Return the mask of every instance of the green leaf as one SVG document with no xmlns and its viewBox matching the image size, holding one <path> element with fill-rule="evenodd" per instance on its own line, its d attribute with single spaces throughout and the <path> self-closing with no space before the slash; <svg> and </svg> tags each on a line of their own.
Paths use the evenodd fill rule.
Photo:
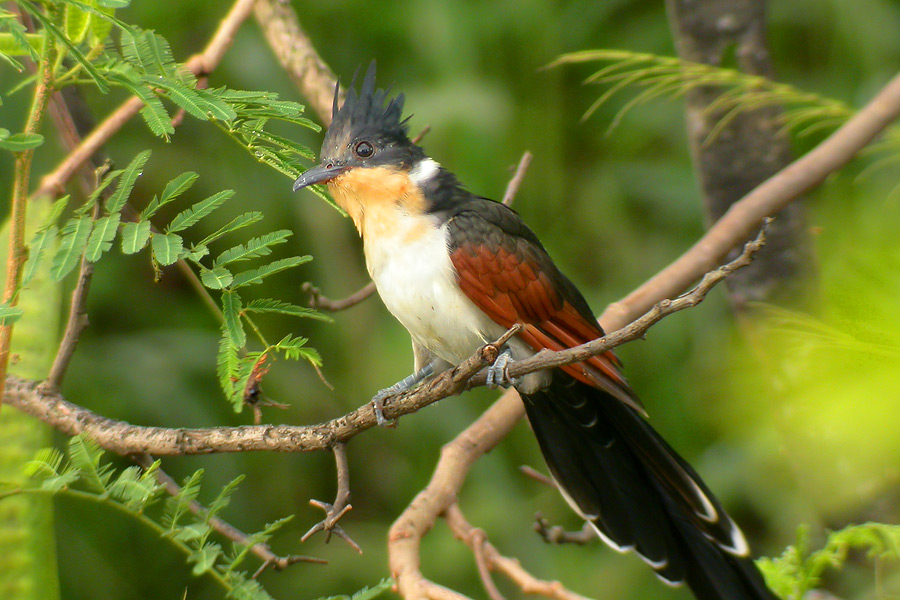
<svg viewBox="0 0 900 600">
<path fill-rule="evenodd" d="M 112 30 L 113 22 L 105 19 L 95 17 L 91 19 L 91 29 L 89 42 L 92 47 L 105 42 Z M 95 9 L 99 12 L 112 16 L 115 12 L 115 8 L 104 7 L 102 4 Z"/>
<path fill-rule="evenodd" d="M 159 469 L 160 461 L 155 461 L 152 466 L 145 471 L 136 466 L 129 467 L 120 472 L 118 478 L 109 485 L 109 492 L 112 497 L 121 501 L 130 509 L 135 511 L 144 509 L 163 492 L 163 486 L 157 482 L 153 473 Z"/>
<path fill-rule="evenodd" d="M 183 241 L 182 237 L 174 233 L 164 234 L 151 233 L 151 243 L 153 252 L 156 259 L 161 265 L 166 266 L 173 264 L 178 260 L 183 250 Z"/>
<path fill-rule="evenodd" d="M 231 343 L 231 337 L 225 329 L 223 324 L 223 334 L 220 340 L 219 349 L 217 356 L 217 376 L 219 380 L 220 386 L 228 399 L 232 402 L 235 391 L 235 383 L 238 377 L 238 372 L 240 364 L 238 353 L 239 348 L 235 346 Z M 241 402 L 237 404 L 238 412 L 240 411 Z"/>
<path fill-rule="evenodd" d="M 141 73 L 162 76 L 174 76 L 177 71 L 177 66 L 172 56 L 171 51 L 165 39 L 150 30 L 135 32 L 123 31 L 121 39 L 121 45 L 124 58 L 138 69 Z"/>
<path fill-rule="evenodd" d="M 219 290 L 224 289 L 230 284 L 233 279 L 233 275 L 229 270 L 222 266 L 217 266 L 212 269 L 201 268 L 200 274 L 201 280 L 204 286 L 210 289 Z"/>
<path fill-rule="evenodd" d="M 178 81 L 161 78 L 157 76 L 148 76 L 143 79 L 145 83 L 158 87 L 166 91 L 165 95 L 177 105 L 182 108 L 189 114 L 201 120 L 208 120 L 208 116 L 205 108 L 207 104 L 195 91 Z"/>
<path fill-rule="evenodd" d="M 271 348 L 283 352 L 286 358 L 293 360 L 305 359 L 314 364 L 321 365 L 321 359 L 318 353 L 315 349 L 304 347 L 309 338 L 299 337 L 294 337 L 289 334 Z"/>
<path fill-rule="evenodd" d="M 87 487 L 98 493 L 105 493 L 112 471 L 109 465 L 99 465 L 103 453 L 98 444 L 92 439 L 83 434 L 79 434 L 70 439 L 68 445 L 68 455 L 73 467 L 80 471 L 82 480 Z"/>
<path fill-rule="evenodd" d="M 172 201 L 189 189 L 199 176 L 196 172 L 188 171 L 177 175 L 167 183 L 162 194 L 158 201 L 155 197 L 141 213 L 142 218 L 147 219 L 151 217 L 164 205 Z"/>
<path fill-rule="evenodd" d="M 217 516 L 230 502 L 230 497 L 239 484 L 244 480 L 245 476 L 242 474 L 236 477 L 225 486 L 223 488 L 214 500 L 209 504 L 207 513 L 204 521 L 208 524 L 212 518 Z"/>
<path fill-rule="evenodd" d="M 121 248 L 123 253 L 127 255 L 134 254 L 140 251 L 146 246 L 151 234 L 151 222 L 144 220 L 141 221 L 125 223 L 122 230 L 121 239 Z"/>
<path fill-rule="evenodd" d="M 6 20 L 6 26 L 11 36 L 18 46 L 26 51 L 36 63 L 40 61 L 39 47 L 35 46 L 31 41 L 33 37 L 41 39 L 40 47 L 43 43 L 43 34 L 28 34 L 26 29 L 22 23 L 14 16 Z"/>
<path fill-rule="evenodd" d="M 225 330 L 230 338 L 232 344 L 241 349 L 246 343 L 246 337 L 241 320 L 241 298 L 236 292 L 230 291 L 225 291 L 222 296 L 222 302 Z"/>
<path fill-rule="evenodd" d="M 97 0 L 97 4 L 102 7 L 115 8 L 126 8 L 131 5 L 131 0 Z"/>
<path fill-rule="evenodd" d="M 273 313 L 291 316 L 311 318 L 330 322 L 334 319 L 313 309 L 292 304 L 269 298 L 263 299 L 254 299 L 244 308 L 244 312 L 267 313 Z"/>
<path fill-rule="evenodd" d="M 199 469 L 183 482 L 180 493 L 167 499 L 165 505 L 162 522 L 171 531 L 177 527 L 181 518 L 190 511 L 191 503 L 196 500 L 200 490 L 200 486 L 204 472 L 204 469 Z"/>
<path fill-rule="evenodd" d="M 13 135 L 0 139 L 0 149 L 18 152 L 35 148 L 41 145 L 45 138 L 39 134 L 18 133 Z"/>
<path fill-rule="evenodd" d="M 176 215 L 175 217 L 167 228 L 167 232 L 177 232 L 189 228 L 211 213 L 235 194 L 234 190 L 223 190 L 207 198 L 196 203 L 189 208 Z"/>
<path fill-rule="evenodd" d="M 203 100 L 205 104 L 203 108 L 213 118 L 224 121 L 231 121 L 237 117 L 235 110 L 228 104 L 215 95 L 211 90 L 205 89 L 194 89 L 195 93 Z"/>
<path fill-rule="evenodd" d="M 51 268 L 51 277 L 58 281 L 67 275 L 78 263 L 88 243 L 93 223 L 91 216 L 85 215 L 79 217 L 74 217 L 68 220 L 62 229 L 60 246 L 54 257 Z"/>
<path fill-rule="evenodd" d="M 19 73 L 23 72 L 25 69 L 24 65 L 20 62 L 14 59 L 11 55 L 12 53 L 6 43 L 5 43 L 7 39 L 11 39 L 8 35 L 0 33 L 0 60 L 3 60 Z M 2 105 L 2 99 L 0 99 L 0 105 Z"/>
<path fill-rule="evenodd" d="M 199 540 L 209 535 L 211 530 L 210 526 L 205 523 L 197 522 L 179 528 L 176 533 L 171 537 L 176 540 L 186 542 L 191 542 Z"/>
<path fill-rule="evenodd" d="M 112 246 L 113 241 L 117 232 L 120 221 L 120 215 L 116 213 L 99 218 L 95 223 L 85 252 L 85 256 L 88 261 L 93 263 L 100 259 L 103 253 L 107 252 Z"/>
<path fill-rule="evenodd" d="M 394 581 L 392 578 L 385 578 L 378 583 L 371 587 L 365 587 L 356 592 L 351 596 L 351 600 L 373 600 L 392 588 Z"/>
<path fill-rule="evenodd" d="M 33 459 L 27 462 L 23 470 L 26 476 L 30 477 L 43 478 L 60 475 L 60 467 L 63 460 L 63 456 L 61 452 L 54 448 L 50 447 L 38 450 Z"/>
<path fill-rule="evenodd" d="M 174 127 L 168 114 L 162 102 L 151 89 L 141 81 L 132 79 L 125 73 L 117 71 L 109 71 L 107 76 L 113 82 L 127 89 L 141 100 L 145 105 L 140 112 L 141 116 L 155 135 L 168 139 L 168 136 L 174 133 Z"/>
<path fill-rule="evenodd" d="M 252 269 L 235 274 L 234 281 L 232 282 L 231 289 L 236 289 L 247 285 L 261 283 L 264 278 L 276 273 L 292 268 L 310 261 L 312 257 L 308 256 L 296 256 L 278 260 L 255 269 Z"/>
<path fill-rule="evenodd" d="M 151 150 L 144 150 L 134 157 L 127 167 L 123 171 L 117 187 L 113 194 L 106 200 L 105 207 L 107 212 L 111 214 L 120 212 L 127 201 L 131 193 L 138 178 L 142 174 L 144 166 L 151 154 Z"/>
<path fill-rule="evenodd" d="M 31 281 L 36 273 L 39 265 L 48 247 L 57 239 L 58 227 L 52 224 L 49 228 L 43 228 L 34 234 L 29 247 L 28 258 L 23 269 L 22 284 L 23 287 L 27 286 Z"/>
<path fill-rule="evenodd" d="M 268 234 L 250 239 L 246 244 L 239 244 L 222 252 L 214 261 L 214 265 L 225 265 L 234 262 L 265 256 L 271 254 L 271 246 L 283 243 L 293 234 L 290 230 L 279 230 Z"/>
<path fill-rule="evenodd" d="M 263 213 L 256 211 L 250 211 L 237 216 L 228 223 L 212 234 L 200 241 L 196 246 L 205 246 L 225 235 L 232 232 L 248 226 L 262 219 Z"/>
<path fill-rule="evenodd" d="M 24 312 L 20 307 L 10 305 L 6 303 L 0 303 L 0 326 L 5 326 L 13 323 L 23 316 Z"/>
<path fill-rule="evenodd" d="M 104 78 L 96 68 L 84 55 L 66 36 L 59 28 L 38 9 L 29 2 L 19 0 L 18 5 L 19 5 L 42 25 L 56 40 L 65 45 L 69 53 L 83 68 L 93 80 L 99 90 L 103 93 L 108 93 L 108 87 Z"/>
<path fill-rule="evenodd" d="M 174 127 L 168 114 L 162 102 L 155 95 L 148 98 L 142 98 L 145 102 L 145 106 L 140 110 L 140 114 L 153 133 L 168 140 L 168 136 L 174 134 Z"/>
<path fill-rule="evenodd" d="M 192 570 L 192 575 L 199 576 L 214 568 L 215 564 L 222 552 L 220 545 L 213 543 L 209 543 L 204 545 L 201 549 L 192 553 L 188 558 L 188 562 L 196 563 Z"/>
<path fill-rule="evenodd" d="M 90 15 L 81 9 L 70 4 L 65 7 L 64 22 L 67 37 L 76 44 L 81 43 L 87 35 L 90 29 L 89 25 L 90 19 Z"/>
</svg>

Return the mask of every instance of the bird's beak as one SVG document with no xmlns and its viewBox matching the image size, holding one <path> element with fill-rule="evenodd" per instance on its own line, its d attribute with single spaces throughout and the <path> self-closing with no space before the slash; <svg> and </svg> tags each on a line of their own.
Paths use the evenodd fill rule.
<svg viewBox="0 0 900 600">
<path fill-rule="evenodd" d="M 323 183 L 327 182 L 337 177 L 349 169 L 349 167 L 330 163 L 324 163 L 311 168 L 304 172 L 301 176 L 297 178 L 293 185 L 293 192 L 314 184 Z"/>
</svg>

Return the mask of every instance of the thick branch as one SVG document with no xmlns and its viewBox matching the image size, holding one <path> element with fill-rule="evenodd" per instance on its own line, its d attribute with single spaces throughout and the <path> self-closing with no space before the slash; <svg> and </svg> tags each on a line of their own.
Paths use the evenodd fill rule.
<svg viewBox="0 0 900 600">
<path fill-rule="evenodd" d="M 703 273 L 714 267 L 725 255 L 758 226 L 762 219 L 775 214 L 800 195 L 823 182 L 827 176 L 841 168 L 900 115 L 900 75 L 896 75 L 873 100 L 818 146 L 757 187 L 733 205 L 709 231 L 683 255 L 625 298 L 607 307 L 600 319 L 606 329 L 617 329 L 644 312 L 660 298 L 671 297 L 687 287 Z"/>
<path fill-rule="evenodd" d="M 113 135 L 143 107 L 143 103 L 138 97 L 132 97 L 121 105 L 101 123 L 50 173 L 43 178 L 36 194 L 53 194 L 60 193 L 66 183 L 83 163 L 90 159 L 106 142 Z M 249 16 L 254 4 L 254 0 L 236 0 L 230 11 L 222 21 L 213 37 L 202 53 L 193 56 L 185 64 L 186 68 L 196 75 L 208 74 L 217 66 L 225 52 L 230 46 L 239 27 Z"/>
</svg>

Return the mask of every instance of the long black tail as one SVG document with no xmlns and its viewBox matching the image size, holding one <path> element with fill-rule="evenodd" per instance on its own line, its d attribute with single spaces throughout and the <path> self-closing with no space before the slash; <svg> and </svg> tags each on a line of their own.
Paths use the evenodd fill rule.
<svg viewBox="0 0 900 600">
<path fill-rule="evenodd" d="M 621 551 L 633 550 L 651 566 L 662 580 L 672 585 L 687 584 L 699 600 L 772 600 L 776 597 L 766 586 L 760 573 L 749 556 L 749 549 L 741 532 L 697 474 L 659 435 L 641 416 L 618 400 L 557 370 L 550 385 L 541 391 L 524 397 L 527 414 L 550 470 L 567 500 L 580 515 L 592 523 L 605 542 Z"/>
</svg>

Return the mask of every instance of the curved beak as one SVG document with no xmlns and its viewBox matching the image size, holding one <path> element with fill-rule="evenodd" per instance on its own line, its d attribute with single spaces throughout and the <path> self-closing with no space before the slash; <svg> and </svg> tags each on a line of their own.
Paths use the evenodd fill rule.
<svg viewBox="0 0 900 600">
<path fill-rule="evenodd" d="M 349 169 L 347 166 L 336 165 L 332 163 L 327 163 L 318 165 L 307 170 L 296 179 L 293 185 L 293 192 L 314 184 L 325 183 L 337 177 Z"/>
</svg>

